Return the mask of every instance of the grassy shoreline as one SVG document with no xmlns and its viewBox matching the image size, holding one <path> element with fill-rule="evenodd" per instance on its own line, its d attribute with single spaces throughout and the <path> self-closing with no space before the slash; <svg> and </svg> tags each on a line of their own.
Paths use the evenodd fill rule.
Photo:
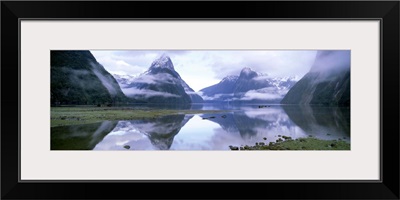
<svg viewBox="0 0 400 200">
<path fill-rule="evenodd" d="M 218 110 L 189 110 L 157 109 L 148 109 L 128 107 L 51 107 L 51 127 L 64 126 L 70 125 L 87 124 L 92 123 L 101 122 L 105 120 L 135 120 L 156 118 L 169 115 L 188 114 L 220 113 L 230 111 Z"/>
<path fill-rule="evenodd" d="M 350 150 L 350 144 L 344 141 L 340 140 L 323 140 L 311 137 L 307 138 L 302 138 L 292 139 L 286 136 L 282 136 L 274 142 L 270 142 L 267 144 L 264 142 L 259 142 L 252 146 L 245 145 L 240 147 L 234 146 L 229 146 L 231 150 L 240 150 L 244 151 L 251 150 Z M 266 140 L 266 138 L 263 139 Z"/>
</svg>

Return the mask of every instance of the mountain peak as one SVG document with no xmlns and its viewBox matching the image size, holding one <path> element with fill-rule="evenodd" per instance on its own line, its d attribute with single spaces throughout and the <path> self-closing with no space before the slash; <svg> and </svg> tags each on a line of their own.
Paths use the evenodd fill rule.
<svg viewBox="0 0 400 200">
<path fill-rule="evenodd" d="M 168 68 L 174 70 L 174 67 L 172 62 L 170 58 L 170 57 L 165 54 L 162 54 L 160 57 L 153 61 L 153 63 L 152 63 L 150 68 Z"/>
<path fill-rule="evenodd" d="M 244 67 L 241 72 L 242 73 L 248 73 L 252 71 L 254 71 L 249 67 Z"/>
<path fill-rule="evenodd" d="M 238 78 L 238 76 L 234 75 L 229 75 L 231 76 L 227 76 L 223 78 L 221 82 L 230 81 L 236 81 Z"/>
<path fill-rule="evenodd" d="M 258 76 L 258 73 L 254 71 L 250 68 L 248 67 L 244 67 L 246 68 L 243 68 L 240 74 L 240 77 L 254 78 L 254 77 Z"/>
</svg>

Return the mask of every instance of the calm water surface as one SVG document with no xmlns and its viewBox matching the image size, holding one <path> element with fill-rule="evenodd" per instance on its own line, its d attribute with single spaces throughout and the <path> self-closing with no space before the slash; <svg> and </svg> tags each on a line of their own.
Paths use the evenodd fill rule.
<svg viewBox="0 0 400 200">
<path fill-rule="evenodd" d="M 221 105 L 195 105 L 189 109 L 210 110 L 228 110 L 224 112 L 215 114 L 181 115 L 175 115 L 143 120 L 121 121 L 105 121 L 101 123 L 60 127 L 51 128 L 51 150 L 58 150 L 230 150 L 229 146 L 253 145 L 257 142 L 274 142 L 280 134 L 296 138 L 312 136 L 324 140 L 340 139 L 350 143 L 350 109 L 341 107 L 299 106 L 287 106 L 271 105 L 270 107 L 260 108 L 256 105 L 243 105 L 239 106 Z"/>
</svg>

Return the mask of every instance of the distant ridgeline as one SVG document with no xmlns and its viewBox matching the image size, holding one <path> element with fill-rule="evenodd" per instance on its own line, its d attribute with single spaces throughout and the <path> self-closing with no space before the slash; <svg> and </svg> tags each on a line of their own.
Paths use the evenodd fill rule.
<svg viewBox="0 0 400 200">
<path fill-rule="evenodd" d="M 350 106 L 350 51 L 318 51 L 315 61 L 310 71 L 291 88 L 280 103 L 284 104 L 317 104 Z"/>
<path fill-rule="evenodd" d="M 53 51 L 51 53 L 51 105 L 68 104 L 77 104 L 81 105 L 92 104 L 104 104 L 125 103 L 130 101 L 123 93 L 113 76 L 106 71 L 102 65 L 98 63 L 90 51 Z"/>
<path fill-rule="evenodd" d="M 250 68 L 247 67 L 242 69 L 239 76 L 228 76 L 224 78 L 218 83 L 214 85 L 204 88 L 200 90 L 205 101 L 210 102 L 229 102 L 258 103 L 279 103 L 287 92 L 296 82 L 295 77 L 286 77 L 282 78 L 274 77 L 269 77 L 268 75 L 255 72 Z"/>
</svg>

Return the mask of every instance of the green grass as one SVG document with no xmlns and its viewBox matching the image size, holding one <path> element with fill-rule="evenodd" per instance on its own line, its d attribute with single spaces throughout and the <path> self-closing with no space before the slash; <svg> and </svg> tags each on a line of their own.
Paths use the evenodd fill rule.
<svg viewBox="0 0 400 200">
<path fill-rule="evenodd" d="M 153 109 L 142 109 L 122 107 L 51 107 L 51 127 L 84 124 L 100 122 L 107 120 L 137 120 L 142 119 L 155 118 L 168 115 L 187 114 L 192 114 L 215 113 L 225 112 L 227 111 L 215 110 L 175 110 Z"/>
<path fill-rule="evenodd" d="M 261 142 L 256 144 L 255 146 L 249 146 L 240 147 L 229 146 L 233 150 L 288 150 L 350 150 L 350 144 L 344 141 L 330 140 L 322 140 L 314 138 L 299 138 L 294 140 L 290 139 L 284 140 L 277 142 L 270 142 L 269 144 L 265 144 Z"/>
</svg>

